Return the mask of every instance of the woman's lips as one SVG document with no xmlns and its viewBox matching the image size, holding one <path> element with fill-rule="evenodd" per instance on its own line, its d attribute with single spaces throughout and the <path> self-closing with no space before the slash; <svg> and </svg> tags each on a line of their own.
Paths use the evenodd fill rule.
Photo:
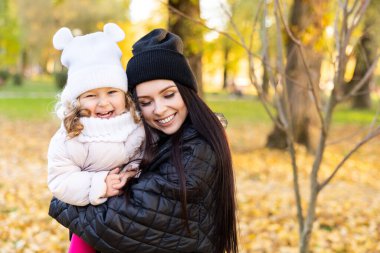
<svg viewBox="0 0 380 253">
<path fill-rule="evenodd" d="M 174 118 L 175 114 L 173 114 L 163 119 L 157 120 L 156 121 L 161 125 L 168 125 Z"/>
</svg>

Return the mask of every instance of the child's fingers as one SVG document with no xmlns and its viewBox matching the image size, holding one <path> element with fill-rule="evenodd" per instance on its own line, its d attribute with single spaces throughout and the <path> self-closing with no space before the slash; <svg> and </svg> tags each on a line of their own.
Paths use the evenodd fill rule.
<svg viewBox="0 0 380 253">
<path fill-rule="evenodd" d="M 120 174 L 112 174 L 107 176 L 107 180 L 111 182 L 112 181 L 118 180 L 119 181 L 121 177 Z"/>
<path fill-rule="evenodd" d="M 121 169 L 117 167 L 117 168 L 114 169 L 109 172 L 108 175 L 119 174 L 120 170 Z"/>
<path fill-rule="evenodd" d="M 129 170 L 131 171 L 126 171 L 121 174 L 121 178 L 124 177 L 128 178 L 133 177 L 138 173 L 138 170 Z"/>
<path fill-rule="evenodd" d="M 135 171 L 128 171 L 120 173 L 120 182 L 116 184 L 113 184 L 113 188 L 120 189 L 124 186 L 129 178 L 134 176 L 138 173 Z"/>
<path fill-rule="evenodd" d="M 138 172 L 135 170 L 131 171 L 126 171 L 122 173 L 120 173 L 120 180 L 121 182 L 125 182 L 126 183 L 128 179 L 135 176 Z"/>
<path fill-rule="evenodd" d="M 120 194 L 120 190 L 114 189 L 112 190 L 111 190 L 107 196 L 108 197 L 116 196 Z"/>
<path fill-rule="evenodd" d="M 125 183 L 126 185 L 126 180 L 120 180 L 120 182 L 118 182 L 112 185 L 112 188 L 115 189 L 119 190 L 124 187 Z"/>
</svg>

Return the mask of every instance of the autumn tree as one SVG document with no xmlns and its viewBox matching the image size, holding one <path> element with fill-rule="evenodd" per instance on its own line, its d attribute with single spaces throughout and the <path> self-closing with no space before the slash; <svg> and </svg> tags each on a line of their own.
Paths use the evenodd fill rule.
<svg viewBox="0 0 380 253">
<path fill-rule="evenodd" d="M 282 99 L 287 103 L 279 103 L 278 108 L 282 115 L 279 121 L 275 121 L 278 127 L 284 131 L 293 170 L 293 179 L 299 227 L 299 253 L 309 253 L 310 241 L 316 216 L 316 210 L 319 196 L 321 192 L 331 181 L 349 158 L 363 145 L 380 134 L 380 126 L 373 125 L 366 136 L 362 140 L 355 144 L 352 148 L 341 160 L 337 165 L 330 169 L 330 174 L 323 179 L 320 175 L 321 166 L 324 160 L 327 138 L 330 132 L 333 114 L 336 106 L 354 95 L 368 80 L 376 65 L 379 55 L 376 55 L 373 62 L 369 67 L 363 77 L 348 94 L 344 94 L 344 78 L 347 68 L 347 48 L 352 41 L 353 32 L 358 26 L 368 7 L 370 0 L 362 1 L 343 1 L 338 3 L 334 3 L 337 10 L 337 14 L 334 21 L 336 39 L 333 43 L 336 57 L 330 60 L 334 63 L 335 69 L 332 90 L 327 94 L 326 103 L 322 104 L 319 100 L 319 88 L 312 82 L 319 79 L 312 79 L 321 74 L 313 72 L 316 71 L 306 63 L 313 58 L 308 54 L 308 40 L 304 41 L 302 35 L 308 34 L 306 33 L 296 35 L 297 31 L 292 30 L 283 17 L 282 7 L 277 0 L 275 2 L 275 9 L 277 20 L 281 20 L 282 25 L 286 31 L 289 38 L 298 48 L 300 58 L 290 58 L 297 61 L 301 61 L 304 66 L 303 70 L 306 74 L 308 79 L 308 85 L 304 88 L 309 91 L 305 95 L 312 99 L 306 104 L 302 104 L 299 106 L 308 107 L 312 107 L 315 112 L 318 123 L 317 133 L 315 142 L 314 157 L 309 177 L 310 181 L 310 186 L 306 205 L 301 196 L 302 189 L 299 184 L 299 170 L 297 162 L 297 154 L 295 148 L 295 144 L 298 140 L 293 129 L 293 123 L 294 113 L 298 113 L 291 108 L 294 105 L 292 100 L 298 98 L 292 96 L 292 87 L 286 87 L 294 84 L 288 80 L 293 77 L 293 73 L 289 73 L 289 64 L 296 64 L 287 62 L 286 70 L 283 74 L 278 83 L 284 92 Z M 328 3 L 324 2 L 325 1 L 314 1 L 319 3 L 320 7 Z M 289 61 L 289 45 L 288 48 L 288 56 L 287 60 Z M 318 66 L 320 58 L 316 58 Z M 283 78 L 287 81 L 282 82 Z M 289 24 L 293 24 L 292 20 Z"/>
<path fill-rule="evenodd" d="M 285 71 L 285 78 L 288 100 L 282 99 L 282 103 L 289 103 L 291 119 L 290 123 L 294 140 L 298 143 L 305 145 L 310 152 L 316 152 L 319 130 L 321 125 L 316 106 L 320 104 L 320 92 L 319 85 L 322 59 L 324 54 L 316 48 L 316 44 L 321 40 L 327 21 L 325 23 L 329 0 L 294 0 L 290 16 L 290 22 L 289 26 L 293 35 L 303 43 L 302 47 L 295 41 L 291 39 L 289 33 L 287 38 L 286 51 L 287 55 Z M 285 132 L 276 125 L 273 131 L 268 137 L 267 147 L 284 148 L 288 146 Z"/>
<path fill-rule="evenodd" d="M 200 18 L 200 9 L 199 0 L 168 0 L 169 15 L 168 26 L 168 30 L 179 35 L 183 39 L 184 43 L 184 53 L 188 59 L 191 67 L 194 73 L 198 83 L 198 91 L 201 96 L 203 95 L 202 74 L 202 65 L 203 43 L 203 31 L 202 27 L 198 26 L 194 26 L 191 20 L 183 18 L 183 14 L 189 17 L 189 18 L 199 20 Z"/>
<path fill-rule="evenodd" d="M 4 68 L 11 68 L 16 69 L 18 61 L 18 57 L 20 50 L 21 46 L 20 35 L 20 29 L 18 21 L 16 17 L 15 8 L 14 2 L 8 0 L 4 0 L 0 2 L 0 60 L 1 64 L 0 66 L 0 70 Z"/>
<path fill-rule="evenodd" d="M 225 27 L 224 31 L 233 34 L 238 37 L 245 38 L 249 38 L 247 42 L 248 46 L 252 51 L 255 46 L 257 48 L 263 45 L 258 43 L 253 43 L 253 36 L 258 34 L 256 27 L 258 23 L 258 17 L 252 14 L 256 9 L 260 9 L 261 5 L 259 1 L 233 0 L 228 1 L 230 8 L 222 7 L 231 21 L 227 21 Z M 223 59 L 224 60 L 223 67 L 223 88 L 226 89 L 230 85 L 234 86 L 236 83 L 234 79 L 237 74 L 237 71 L 239 67 L 239 63 L 246 59 L 244 48 L 238 47 L 228 38 L 223 36 L 217 41 L 222 45 Z M 239 24 L 239 31 L 236 35 L 236 25 Z M 235 87 L 230 87 L 234 90 Z"/>
<path fill-rule="evenodd" d="M 257 94 L 271 120 L 282 133 L 274 139 L 282 138 L 289 153 L 292 172 L 294 191 L 299 229 L 299 253 L 310 253 L 310 242 L 316 217 L 316 210 L 320 194 L 333 179 L 355 152 L 370 140 L 380 135 L 380 127 L 374 120 L 366 135 L 349 150 L 336 165 L 329 166 L 329 172 L 324 178 L 320 174 L 321 167 L 324 161 L 327 142 L 330 131 L 334 111 L 338 105 L 356 94 L 369 79 L 376 66 L 379 55 L 375 55 L 374 60 L 364 75 L 348 93 L 344 93 L 345 77 L 348 62 L 347 49 L 353 41 L 353 33 L 358 28 L 371 0 L 355 1 L 346 0 L 333 2 L 325 0 L 312 1 L 304 0 L 294 0 L 292 7 L 290 22 L 285 17 L 284 7 L 279 0 L 275 0 L 273 10 L 275 19 L 276 39 L 276 60 L 275 66 L 270 66 L 270 79 L 273 80 L 274 104 L 266 97 L 263 88 L 257 79 L 256 73 L 257 69 L 254 58 L 259 58 L 263 64 L 267 64 L 257 52 L 252 51 L 248 41 L 239 31 L 239 27 L 235 24 L 233 25 L 235 35 L 228 32 L 220 32 L 236 44 L 244 49 L 249 60 L 250 77 L 252 84 L 256 89 Z M 297 148 L 296 143 L 305 144 L 314 154 L 310 170 L 308 175 L 310 182 L 308 191 L 303 195 L 304 190 L 300 185 Z M 328 62 L 333 65 L 334 73 L 329 77 L 333 84 L 331 89 L 327 91 L 322 101 L 319 88 L 321 73 L 321 65 L 323 57 L 328 58 Z M 324 39 L 324 29 L 329 22 L 334 24 L 334 37 L 331 42 Z M 331 43 L 332 53 L 324 55 L 318 48 L 321 40 L 327 43 Z M 334 20 L 326 19 L 330 3 L 335 11 Z M 284 43 L 282 34 L 286 33 L 286 60 L 283 59 L 283 53 Z M 277 109 L 278 117 L 273 116 L 273 108 Z M 270 4 L 264 0 L 265 4 Z"/>
<path fill-rule="evenodd" d="M 71 0 L 61 0 L 57 1 L 41 0 L 30 1 L 24 0 L 16 0 L 14 3 L 22 36 L 20 37 L 21 45 L 21 52 L 18 57 L 22 67 L 22 72 L 26 72 L 27 68 L 34 66 L 39 66 L 43 72 L 46 68 L 49 58 L 53 55 L 58 56 L 58 52 L 52 48 L 52 44 L 51 40 L 53 35 L 60 27 L 65 26 L 75 29 L 79 29 L 83 33 L 88 33 L 97 30 L 99 23 L 112 21 L 114 22 L 126 19 L 126 14 L 129 1 L 110 1 L 100 0 L 95 2 L 88 0 L 79 1 Z"/>
<path fill-rule="evenodd" d="M 379 47 L 380 39 L 379 33 L 380 31 L 380 23 L 378 19 L 378 14 L 380 11 L 380 5 L 379 1 L 372 1 L 364 18 L 362 34 L 355 46 L 353 57 L 355 60 L 355 65 L 354 72 L 352 77 L 345 86 L 346 93 L 349 93 L 359 82 L 367 72 L 375 60 L 377 51 Z M 373 72 L 369 78 L 356 93 L 352 98 L 352 107 L 360 109 L 371 107 L 371 85 L 373 81 Z"/>
</svg>

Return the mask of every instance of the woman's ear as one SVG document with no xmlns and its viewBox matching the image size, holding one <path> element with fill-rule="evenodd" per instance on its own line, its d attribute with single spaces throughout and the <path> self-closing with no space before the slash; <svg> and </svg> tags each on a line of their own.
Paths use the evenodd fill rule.
<svg viewBox="0 0 380 253">
<path fill-rule="evenodd" d="M 110 37 L 113 41 L 118 42 L 124 39 L 125 38 L 125 34 L 124 32 L 117 24 L 113 23 L 107 23 L 104 27 L 103 29 L 104 33 Z"/>
<path fill-rule="evenodd" d="M 55 34 L 53 38 L 53 42 L 54 48 L 58 50 L 62 50 L 70 43 L 73 38 L 73 36 L 71 32 L 68 28 L 64 27 L 62 28 L 60 28 Z"/>
</svg>

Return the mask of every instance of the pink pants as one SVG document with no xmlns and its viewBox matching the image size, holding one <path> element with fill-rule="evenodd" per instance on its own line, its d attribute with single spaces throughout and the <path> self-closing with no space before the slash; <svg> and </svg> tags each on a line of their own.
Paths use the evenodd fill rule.
<svg viewBox="0 0 380 253">
<path fill-rule="evenodd" d="M 95 253 L 96 251 L 77 235 L 73 234 L 71 240 L 70 246 L 68 252 L 69 253 Z"/>
</svg>

